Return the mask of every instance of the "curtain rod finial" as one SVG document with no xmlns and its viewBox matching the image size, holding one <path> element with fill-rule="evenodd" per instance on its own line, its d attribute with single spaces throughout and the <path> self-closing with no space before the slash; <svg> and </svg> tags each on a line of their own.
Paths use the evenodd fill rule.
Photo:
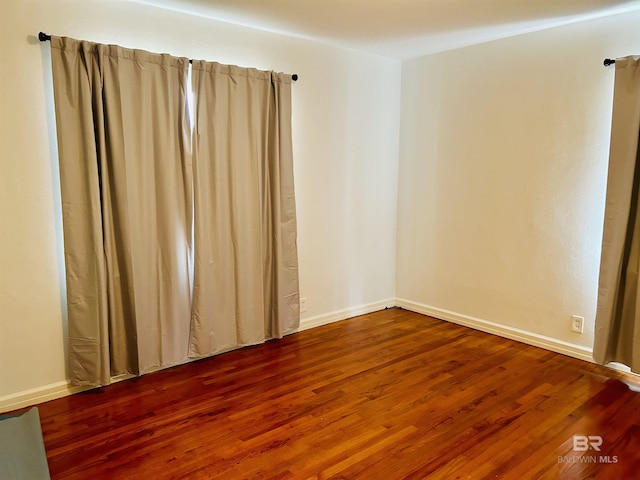
<svg viewBox="0 0 640 480">
<path fill-rule="evenodd" d="M 610 59 L 606 58 L 603 63 L 605 67 L 609 66 L 610 65 L 615 64 L 615 60 Z"/>
<path fill-rule="evenodd" d="M 42 42 L 46 41 L 51 40 L 51 36 L 43 32 L 39 32 L 38 37 L 38 39 Z"/>
</svg>

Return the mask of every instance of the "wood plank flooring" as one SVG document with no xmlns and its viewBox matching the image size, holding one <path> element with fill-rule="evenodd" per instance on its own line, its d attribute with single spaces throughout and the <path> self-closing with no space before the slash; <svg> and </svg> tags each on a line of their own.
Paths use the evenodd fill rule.
<svg viewBox="0 0 640 480">
<path fill-rule="evenodd" d="M 50 469 L 53 479 L 390 479 L 640 479 L 640 394 L 630 391 L 621 379 L 639 383 L 633 377 L 551 352 L 402 310 L 390 309 L 309 330 L 274 341 L 39 405 Z M 602 436 L 601 450 L 573 451 L 573 435 Z"/>
</svg>

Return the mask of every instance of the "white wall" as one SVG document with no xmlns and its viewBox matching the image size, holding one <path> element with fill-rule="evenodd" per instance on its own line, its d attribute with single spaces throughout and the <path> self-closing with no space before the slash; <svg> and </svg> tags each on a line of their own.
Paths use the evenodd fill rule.
<svg viewBox="0 0 640 480">
<path fill-rule="evenodd" d="M 614 67 L 604 68 L 602 59 L 640 53 L 640 13 L 632 13 L 547 30 L 403 62 L 397 245 L 397 296 L 401 305 L 487 330 L 576 354 L 589 354 L 593 341 L 609 141 Z M 583 335 L 569 331 L 569 319 L 572 314 L 586 317 Z"/>
<path fill-rule="evenodd" d="M 58 393 L 66 387 L 64 290 L 60 209 L 48 43 L 41 44 L 34 37 L 39 31 L 134 48 L 300 74 L 300 79 L 293 87 L 294 142 L 301 294 L 307 298 L 308 311 L 302 318 L 316 323 L 391 303 L 394 295 L 396 199 L 401 65 L 397 61 L 128 2 L 108 0 L 3 0 L 0 15 L 0 80 L 0 214 L 2 229 L 0 243 L 0 408 L 25 398 Z"/>
</svg>

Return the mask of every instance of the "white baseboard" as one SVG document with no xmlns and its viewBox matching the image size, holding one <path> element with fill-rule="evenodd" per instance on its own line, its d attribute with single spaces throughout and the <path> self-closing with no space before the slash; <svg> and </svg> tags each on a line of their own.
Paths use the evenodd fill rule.
<svg viewBox="0 0 640 480">
<path fill-rule="evenodd" d="M 308 318 L 302 319 L 300 322 L 300 326 L 297 331 L 298 332 L 317 327 L 342 320 L 360 315 L 371 313 L 388 307 L 392 307 L 396 306 L 396 301 L 392 298 L 385 300 L 357 306 L 344 309 Z"/>
<path fill-rule="evenodd" d="M 72 387 L 68 381 L 62 381 L 4 396 L 0 396 L 0 413 L 35 405 L 48 401 L 60 398 L 87 390 L 93 387 Z M 298 331 L 303 331 L 312 328 L 364 314 L 369 313 L 389 307 L 395 306 L 395 299 L 388 299 L 386 300 L 353 307 L 301 320 L 300 326 Z M 112 379 L 112 383 L 131 377 L 126 375 Z"/>
<path fill-rule="evenodd" d="M 434 307 L 402 299 L 396 297 L 396 305 L 405 309 L 450 322 L 527 344 L 590 362 L 595 363 L 592 356 L 592 349 L 535 333 L 477 318 Z"/>
<path fill-rule="evenodd" d="M 72 387 L 68 381 L 62 381 L 47 385 L 0 397 L 0 413 L 31 406 L 48 401 L 60 398 L 87 390 L 87 387 Z"/>
<path fill-rule="evenodd" d="M 0 413 L 14 410 L 35 405 L 92 389 L 97 387 L 91 386 L 72 386 L 69 381 L 62 381 L 1 397 L 0 398 Z M 111 378 L 111 384 L 115 383 L 135 377 L 135 375 L 129 374 L 123 374 Z"/>
<path fill-rule="evenodd" d="M 398 306 L 411 311 L 472 328 L 477 330 L 507 338 L 593 363 L 592 349 L 534 333 L 469 316 L 399 298 L 385 300 L 357 306 L 307 318 L 301 320 L 298 332 L 361 315 L 374 312 L 389 307 Z M 0 397 L 0 413 L 18 409 L 34 405 L 84 391 L 90 388 L 71 386 L 68 381 L 61 381 L 44 386 Z M 113 378 L 112 382 L 128 378 L 128 375 L 121 378 Z"/>
</svg>

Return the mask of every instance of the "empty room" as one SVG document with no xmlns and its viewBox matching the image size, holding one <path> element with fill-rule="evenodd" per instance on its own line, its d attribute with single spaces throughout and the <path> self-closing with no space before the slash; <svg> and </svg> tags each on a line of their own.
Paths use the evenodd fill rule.
<svg viewBox="0 0 640 480">
<path fill-rule="evenodd" d="M 614 0 L 460 0 L 4 0 L 0 6 L 0 221 L 0 480 L 136 478 L 251 479 L 632 479 L 640 472 L 640 208 L 640 1 Z"/>
</svg>

